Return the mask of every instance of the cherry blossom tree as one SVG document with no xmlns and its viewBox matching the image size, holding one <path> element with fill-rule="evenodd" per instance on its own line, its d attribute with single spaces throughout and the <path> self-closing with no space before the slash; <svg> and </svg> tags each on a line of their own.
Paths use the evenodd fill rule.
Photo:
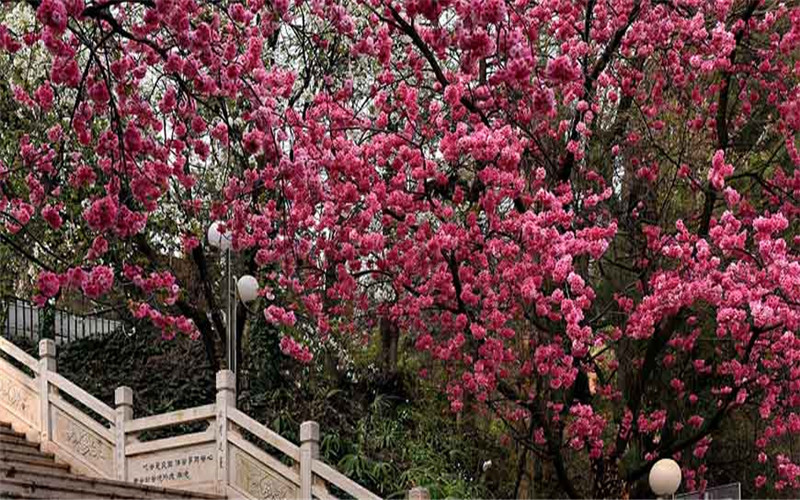
<svg viewBox="0 0 800 500">
<path fill-rule="evenodd" d="M 259 276 L 264 317 L 282 331 L 281 349 L 301 362 L 314 363 L 314 346 L 329 339 L 369 337 L 378 324 L 410 340 L 431 370 L 441 371 L 453 412 L 479 407 L 507 425 L 512 438 L 552 466 L 562 491 L 569 496 L 624 496 L 660 457 L 675 457 L 683 467 L 688 490 L 705 488 L 705 456 L 722 423 L 736 413 L 756 410 L 761 419 L 755 440 L 763 470 L 754 487 L 788 491 L 800 489 L 800 460 L 791 445 L 800 433 L 800 245 L 795 218 L 800 207 L 800 155 L 795 148 L 800 120 L 800 5 L 766 0 L 415 0 L 211 1 L 189 0 L 29 0 L 3 3 L 0 47 L 21 130 L 8 131 L 2 156 L 2 242 L 39 268 L 37 292 L 40 304 L 69 289 L 95 300 L 120 301 L 134 318 L 154 323 L 168 337 L 177 333 L 202 337 L 213 360 L 226 333 L 211 273 L 215 255 L 201 237 L 211 221 L 222 220 L 240 265 Z M 187 293 L 163 256 L 182 252 L 193 263 L 200 286 L 198 297 Z M 591 487 L 575 486 L 591 464 Z"/>
</svg>

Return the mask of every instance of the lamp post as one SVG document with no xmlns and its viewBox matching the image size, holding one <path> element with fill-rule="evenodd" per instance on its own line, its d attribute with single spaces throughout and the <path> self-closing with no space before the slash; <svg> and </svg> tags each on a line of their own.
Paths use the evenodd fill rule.
<svg viewBox="0 0 800 500">
<path fill-rule="evenodd" d="M 669 458 L 658 460 L 652 467 L 649 474 L 649 484 L 651 489 L 656 496 L 660 498 L 673 498 L 681 483 L 682 477 L 680 466 L 673 460 Z"/>
<path fill-rule="evenodd" d="M 226 285 L 226 360 L 229 369 L 238 375 L 237 343 L 237 327 L 236 320 L 238 300 L 246 304 L 257 299 L 259 286 L 255 277 L 248 275 L 241 276 L 236 283 L 235 292 L 232 287 L 234 278 L 231 262 L 231 255 L 232 239 L 230 234 L 223 233 L 220 229 L 222 223 L 218 221 L 211 224 L 207 232 L 208 243 L 213 247 L 225 252 Z"/>
</svg>

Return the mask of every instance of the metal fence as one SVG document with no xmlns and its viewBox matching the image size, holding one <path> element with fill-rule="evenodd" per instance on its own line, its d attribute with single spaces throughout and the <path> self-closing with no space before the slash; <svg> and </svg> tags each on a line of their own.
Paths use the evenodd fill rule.
<svg viewBox="0 0 800 500">
<path fill-rule="evenodd" d="M 51 335 L 57 345 L 63 345 L 78 339 L 99 336 L 114 332 L 124 326 L 120 321 L 99 316 L 74 314 L 57 308 L 51 308 L 53 331 Z M 29 301 L 14 297 L 6 297 L 3 301 L 3 307 L 5 314 L 5 323 L 2 334 L 7 338 L 26 338 L 36 342 L 45 337 L 43 330 L 45 322 L 45 310 L 37 307 Z"/>
<path fill-rule="evenodd" d="M 737 482 L 729 484 L 712 487 L 707 488 L 704 492 L 692 492 L 674 496 L 676 500 L 741 500 L 741 484 Z"/>
</svg>

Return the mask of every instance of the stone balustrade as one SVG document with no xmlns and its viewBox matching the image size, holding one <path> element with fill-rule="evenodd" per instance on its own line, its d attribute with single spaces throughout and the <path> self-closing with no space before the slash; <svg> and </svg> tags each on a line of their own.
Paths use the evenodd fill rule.
<svg viewBox="0 0 800 500">
<path fill-rule="evenodd" d="M 133 391 L 125 386 L 115 390 L 115 408 L 110 407 L 57 373 L 55 342 L 43 339 L 39 346 L 40 359 L 35 359 L 5 339 L 0 338 L 0 420 L 10 421 L 14 427 L 77 472 L 92 477 L 123 480 L 134 483 L 225 495 L 229 498 L 264 499 L 332 499 L 341 494 L 360 499 L 375 500 L 381 498 L 345 476 L 319 458 L 320 429 L 316 422 L 308 421 L 301 424 L 299 447 L 237 409 L 234 374 L 228 370 L 218 372 L 216 378 L 217 397 L 214 403 L 159 415 L 137 418 L 133 413 Z M 141 440 L 142 434 L 166 428 L 185 429 L 187 423 L 203 429 L 154 440 Z M 407 498 L 428 499 L 431 495 L 423 488 L 413 488 Z"/>
</svg>

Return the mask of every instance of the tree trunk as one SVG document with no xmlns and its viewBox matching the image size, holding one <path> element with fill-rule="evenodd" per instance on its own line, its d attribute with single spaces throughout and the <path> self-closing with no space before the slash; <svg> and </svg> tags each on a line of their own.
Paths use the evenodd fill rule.
<svg viewBox="0 0 800 500">
<path fill-rule="evenodd" d="M 40 311 L 39 315 L 40 319 L 39 330 L 39 339 L 55 339 L 55 322 L 56 311 L 54 306 L 47 302 L 44 307 Z"/>
<path fill-rule="evenodd" d="M 628 486 L 621 478 L 619 472 L 619 465 L 617 461 L 593 460 L 592 467 L 594 475 L 593 497 L 600 499 L 625 499 L 629 498 Z"/>
<path fill-rule="evenodd" d="M 380 322 L 381 346 L 381 364 L 383 371 L 384 377 L 388 378 L 396 374 L 398 353 L 399 329 L 397 325 L 387 318 L 382 318 Z"/>
</svg>

